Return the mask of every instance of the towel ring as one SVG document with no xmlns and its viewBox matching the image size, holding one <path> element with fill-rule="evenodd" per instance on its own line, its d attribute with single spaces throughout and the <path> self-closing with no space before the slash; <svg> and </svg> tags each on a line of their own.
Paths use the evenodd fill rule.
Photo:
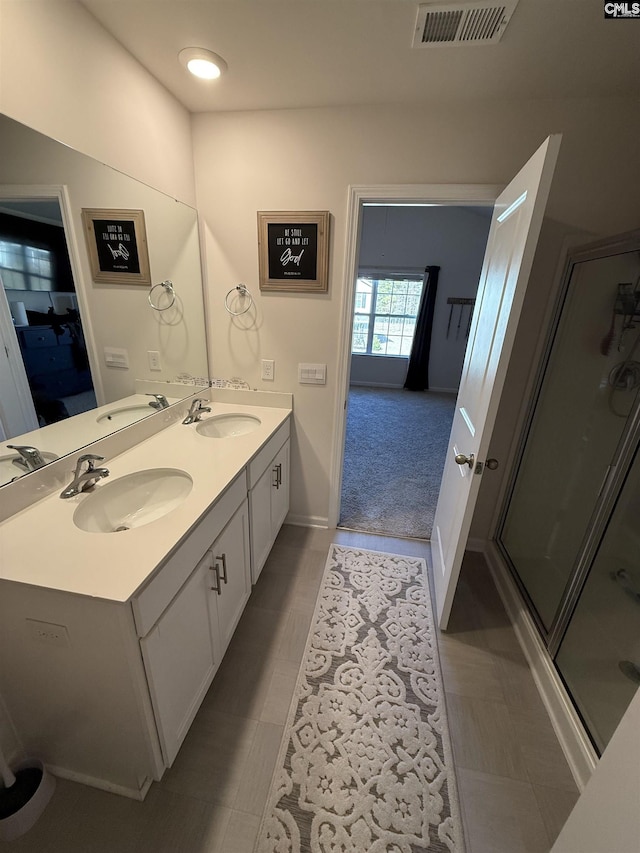
<svg viewBox="0 0 640 853">
<path fill-rule="evenodd" d="M 149 305 L 156 311 L 163 311 L 173 306 L 175 302 L 176 296 L 173 284 L 170 280 L 166 280 L 151 287 L 148 296 Z M 154 303 L 152 297 L 153 291 L 159 287 L 163 288 L 165 292 L 171 295 L 171 301 L 166 306 L 162 307 Z"/>
<path fill-rule="evenodd" d="M 237 316 L 244 314 L 250 309 L 253 303 L 253 298 L 244 284 L 240 284 L 237 286 L 230 289 L 226 295 L 224 302 L 225 308 L 230 315 Z M 230 310 L 229 301 L 229 296 L 236 291 L 242 296 L 248 297 L 249 303 L 243 310 L 237 311 Z"/>
</svg>

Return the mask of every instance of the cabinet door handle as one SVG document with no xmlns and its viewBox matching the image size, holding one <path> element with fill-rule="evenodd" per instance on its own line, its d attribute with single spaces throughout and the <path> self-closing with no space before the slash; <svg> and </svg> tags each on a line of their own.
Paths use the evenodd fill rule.
<svg viewBox="0 0 640 853">
<path fill-rule="evenodd" d="M 278 488 L 281 484 L 282 486 L 282 464 L 278 463 L 276 467 L 277 469 Z"/>
<path fill-rule="evenodd" d="M 271 484 L 277 489 L 279 489 L 280 483 L 279 484 L 278 471 L 278 466 L 276 465 L 272 470 L 272 471 L 275 475 L 275 480 L 276 481 Z"/>
<path fill-rule="evenodd" d="M 220 557 L 216 557 L 215 560 L 217 562 L 222 562 L 222 581 L 227 584 L 227 576 L 226 557 L 226 553 L 223 553 Z"/>
<path fill-rule="evenodd" d="M 216 592 L 219 596 L 221 593 L 221 588 L 219 571 L 217 565 L 214 563 L 209 569 L 214 572 L 216 580 L 215 581 L 216 585 L 211 587 L 211 590 Z"/>
</svg>

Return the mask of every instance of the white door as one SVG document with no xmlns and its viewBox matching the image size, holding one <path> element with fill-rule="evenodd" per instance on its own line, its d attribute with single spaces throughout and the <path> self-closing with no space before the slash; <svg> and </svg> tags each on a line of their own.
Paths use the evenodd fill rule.
<svg viewBox="0 0 640 853">
<path fill-rule="evenodd" d="M 12 438 L 29 432 L 38 428 L 39 424 L 27 378 L 22 357 L 4 288 L 0 278 L 0 440 Z"/>
<path fill-rule="evenodd" d="M 561 136 L 555 135 L 548 138 L 496 200 L 476 301 L 474 313 L 434 522 L 432 549 L 438 623 L 442 630 L 446 629 L 500 398 L 558 153 Z"/>
</svg>

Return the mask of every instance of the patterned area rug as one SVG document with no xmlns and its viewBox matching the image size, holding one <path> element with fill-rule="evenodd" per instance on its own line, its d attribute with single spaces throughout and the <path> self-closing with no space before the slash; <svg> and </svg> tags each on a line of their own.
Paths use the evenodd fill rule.
<svg viewBox="0 0 640 853">
<path fill-rule="evenodd" d="M 256 847 L 259 853 L 448 853 L 463 851 L 462 834 L 425 562 L 421 559 L 342 547 L 334 544 L 330 552 L 277 766 Z"/>
</svg>

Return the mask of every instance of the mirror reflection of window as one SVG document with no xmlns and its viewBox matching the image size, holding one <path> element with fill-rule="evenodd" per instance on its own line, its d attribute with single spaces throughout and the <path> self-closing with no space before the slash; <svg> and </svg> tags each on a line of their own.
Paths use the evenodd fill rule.
<svg viewBox="0 0 640 853">
<path fill-rule="evenodd" d="M 52 291 L 53 287 L 52 277 L 53 273 L 52 253 L 48 250 L 22 243 L 10 242 L 6 240 L 0 240 L 0 272 L 6 290 Z"/>
</svg>

